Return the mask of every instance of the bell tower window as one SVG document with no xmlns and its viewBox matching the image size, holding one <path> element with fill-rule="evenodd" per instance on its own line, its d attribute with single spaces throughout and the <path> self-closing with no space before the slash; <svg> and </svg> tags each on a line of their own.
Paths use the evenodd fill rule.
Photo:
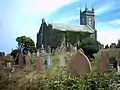
<svg viewBox="0 0 120 90">
<path fill-rule="evenodd" d="M 93 18 L 89 17 L 89 25 L 92 25 L 92 19 Z"/>
</svg>

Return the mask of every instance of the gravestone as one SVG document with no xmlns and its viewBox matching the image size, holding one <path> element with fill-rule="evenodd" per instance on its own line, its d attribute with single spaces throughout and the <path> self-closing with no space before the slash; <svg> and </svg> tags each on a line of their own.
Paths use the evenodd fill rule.
<svg viewBox="0 0 120 90">
<path fill-rule="evenodd" d="M 65 67 L 65 59 L 63 54 L 61 52 L 59 55 L 59 64 L 61 68 Z"/>
<path fill-rule="evenodd" d="M 21 53 L 20 51 L 18 60 L 19 68 L 23 68 L 24 67 L 24 63 L 22 51 Z"/>
<path fill-rule="evenodd" d="M 31 68 L 31 64 L 30 57 L 31 56 L 27 55 L 25 57 L 25 64 L 26 62 L 25 68 L 26 70 L 30 70 Z"/>
<path fill-rule="evenodd" d="M 60 49 L 60 51 L 64 56 L 64 58 L 67 58 L 67 54 L 66 49 L 64 45 L 62 45 Z"/>
<path fill-rule="evenodd" d="M 103 73 L 108 70 L 109 70 L 110 66 L 109 68 L 109 59 L 107 55 L 107 53 L 103 52 L 102 52 L 98 61 L 98 71 L 99 73 Z"/>
<path fill-rule="evenodd" d="M 69 67 L 69 72 L 73 75 L 82 75 L 86 73 L 89 73 L 91 70 L 91 64 L 89 60 L 85 54 L 80 50 L 78 50 L 75 54 L 75 56 L 74 54 Z"/>
<path fill-rule="evenodd" d="M 7 62 L 7 73 L 10 78 L 11 78 L 12 68 L 13 70 L 12 66 L 12 62 Z"/>
<path fill-rule="evenodd" d="M 74 52 L 78 51 L 77 50 L 77 46 L 74 46 Z"/>
<path fill-rule="evenodd" d="M 117 72 L 120 76 L 120 52 L 118 52 L 118 54 L 116 58 L 117 64 Z"/>
<path fill-rule="evenodd" d="M 44 65 L 43 61 L 44 61 L 42 57 L 39 55 L 38 60 L 37 58 L 36 65 L 37 73 L 38 73 L 41 72 L 39 73 L 43 72 L 43 63 Z"/>
<path fill-rule="evenodd" d="M 5 61 L 4 56 L 0 56 L 0 72 L 4 72 L 5 65 Z"/>
<path fill-rule="evenodd" d="M 52 65 L 52 59 L 50 54 L 46 54 L 45 59 L 47 68 L 50 68 Z"/>
</svg>

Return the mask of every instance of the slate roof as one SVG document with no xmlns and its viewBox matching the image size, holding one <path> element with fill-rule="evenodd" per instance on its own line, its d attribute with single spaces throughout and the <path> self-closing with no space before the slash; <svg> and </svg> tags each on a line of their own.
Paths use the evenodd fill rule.
<svg viewBox="0 0 120 90">
<path fill-rule="evenodd" d="M 73 25 L 60 23 L 47 23 L 53 26 L 51 27 L 54 29 L 65 31 L 67 30 L 72 31 L 77 31 L 77 32 L 81 31 L 85 32 L 94 33 L 94 31 L 90 26 L 86 25 Z"/>
</svg>

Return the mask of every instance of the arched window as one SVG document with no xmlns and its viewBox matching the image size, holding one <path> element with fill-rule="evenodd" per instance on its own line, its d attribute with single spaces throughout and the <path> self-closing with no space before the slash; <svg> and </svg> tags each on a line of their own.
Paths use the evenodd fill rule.
<svg viewBox="0 0 120 90">
<path fill-rule="evenodd" d="M 93 18 L 89 17 L 89 25 L 92 25 L 92 19 Z"/>
</svg>

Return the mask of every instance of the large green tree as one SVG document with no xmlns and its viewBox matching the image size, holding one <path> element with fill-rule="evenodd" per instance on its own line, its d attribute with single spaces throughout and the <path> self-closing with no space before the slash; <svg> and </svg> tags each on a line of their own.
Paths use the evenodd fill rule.
<svg viewBox="0 0 120 90">
<path fill-rule="evenodd" d="M 34 41 L 29 37 L 23 36 L 19 37 L 17 37 L 16 40 L 18 43 L 18 47 L 24 47 L 25 48 L 32 53 L 36 52 L 36 49 Z"/>
<path fill-rule="evenodd" d="M 99 50 L 100 42 L 96 41 L 95 39 L 91 38 L 88 37 L 88 38 L 83 39 L 81 43 L 80 44 L 80 48 L 82 48 L 83 49 L 85 54 L 90 57 L 93 57 L 93 54 L 98 52 Z"/>
</svg>

